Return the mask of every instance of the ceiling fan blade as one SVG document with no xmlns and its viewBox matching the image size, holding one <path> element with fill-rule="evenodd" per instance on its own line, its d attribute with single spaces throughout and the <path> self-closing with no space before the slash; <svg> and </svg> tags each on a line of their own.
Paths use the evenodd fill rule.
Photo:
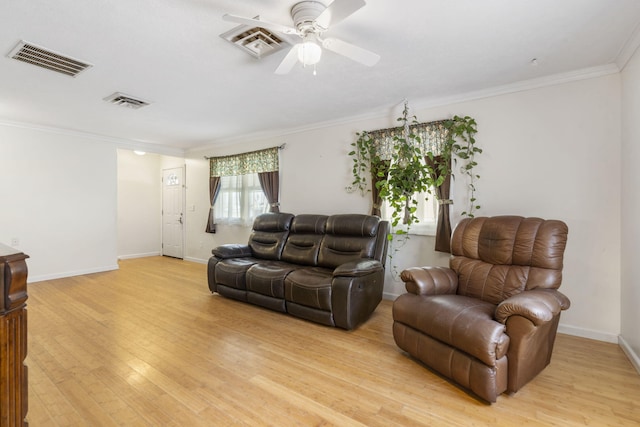
<svg viewBox="0 0 640 427">
<path fill-rule="evenodd" d="M 329 26 L 334 25 L 343 20 L 361 8 L 366 4 L 364 0 L 334 0 L 315 20 L 317 26 L 321 27 L 322 29 L 327 30 Z"/>
<path fill-rule="evenodd" d="M 327 49 L 367 66 L 373 66 L 380 60 L 380 56 L 375 53 L 335 38 L 325 38 L 322 43 L 323 47 Z"/>
<path fill-rule="evenodd" d="M 298 61 L 298 51 L 301 45 L 296 43 L 290 50 L 275 71 L 275 74 L 283 75 L 288 73 L 291 71 Z"/>
<path fill-rule="evenodd" d="M 226 21 L 233 22 L 254 27 L 261 27 L 269 30 L 286 34 L 297 34 L 297 32 L 294 28 L 281 25 L 256 19 L 242 17 L 230 14 L 225 14 L 222 18 Z"/>
</svg>

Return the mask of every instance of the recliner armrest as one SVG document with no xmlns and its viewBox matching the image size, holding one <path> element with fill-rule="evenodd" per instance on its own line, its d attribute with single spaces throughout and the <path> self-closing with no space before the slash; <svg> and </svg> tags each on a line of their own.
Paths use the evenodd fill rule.
<svg viewBox="0 0 640 427">
<path fill-rule="evenodd" d="M 369 259 L 360 259 L 362 260 L 351 261 L 338 266 L 333 272 L 333 277 L 342 276 L 356 277 L 363 276 L 376 272 L 382 271 L 384 268 L 380 261 Z"/>
<path fill-rule="evenodd" d="M 402 271 L 400 275 L 401 279 L 405 282 L 405 287 L 407 292 L 419 295 L 432 295 L 455 294 L 458 286 L 458 278 L 456 274 L 452 269 L 445 267 L 412 267 Z"/>
<path fill-rule="evenodd" d="M 505 324 L 508 318 L 513 315 L 520 315 L 530 320 L 533 324 L 537 326 L 545 322 L 551 321 L 562 310 L 568 309 L 570 305 L 570 300 L 562 293 L 554 289 L 536 289 L 529 291 L 524 291 L 505 300 L 496 307 L 495 317 L 498 322 Z"/>
<path fill-rule="evenodd" d="M 252 256 L 252 251 L 248 245 L 236 244 L 225 244 L 212 249 L 212 254 L 218 258 L 223 259 L 230 258 L 247 257 Z"/>
</svg>

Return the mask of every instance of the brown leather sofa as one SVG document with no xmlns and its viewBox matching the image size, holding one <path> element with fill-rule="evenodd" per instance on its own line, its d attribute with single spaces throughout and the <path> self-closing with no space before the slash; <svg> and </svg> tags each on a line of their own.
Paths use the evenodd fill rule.
<svg viewBox="0 0 640 427">
<path fill-rule="evenodd" d="M 388 242 L 389 224 L 375 216 L 355 214 L 331 215 L 294 215 L 287 213 L 266 213 L 255 218 L 248 244 L 231 244 L 219 246 L 211 251 L 213 255 L 208 262 L 208 283 L 211 291 L 227 297 L 247 302 L 326 325 L 335 326 L 349 330 L 354 328 L 367 319 L 382 299 L 384 280 L 384 268 Z"/>
<path fill-rule="evenodd" d="M 489 402 L 494 402 L 502 392 L 514 393 L 549 365 L 561 311 L 569 308 L 570 300 L 556 289 L 561 285 L 564 252 L 569 229 L 562 221 L 512 216 L 465 219 L 458 224 L 451 238 L 452 254 L 449 267 L 419 267 L 406 269 L 400 274 L 408 292 L 395 299 L 393 306 L 393 335 L 397 345 L 424 364 Z"/>
</svg>

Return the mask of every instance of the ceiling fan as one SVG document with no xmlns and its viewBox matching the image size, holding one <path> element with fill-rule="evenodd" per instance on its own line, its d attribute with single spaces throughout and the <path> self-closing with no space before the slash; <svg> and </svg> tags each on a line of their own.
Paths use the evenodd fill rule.
<svg viewBox="0 0 640 427">
<path fill-rule="evenodd" d="M 378 54 L 351 44 L 336 38 L 322 36 L 330 27 L 340 22 L 361 8 L 366 4 L 364 0 L 335 0 L 327 6 L 317 1 L 302 1 L 295 4 L 291 9 L 291 16 L 293 20 L 293 27 L 267 22 L 257 19 L 248 18 L 227 14 L 223 16 L 223 20 L 242 24 L 261 27 L 290 36 L 298 36 L 301 40 L 293 46 L 275 71 L 276 74 L 288 74 L 299 61 L 303 66 L 314 65 L 319 62 L 322 52 L 322 48 L 332 51 L 367 66 L 373 66 L 381 59 Z"/>
</svg>

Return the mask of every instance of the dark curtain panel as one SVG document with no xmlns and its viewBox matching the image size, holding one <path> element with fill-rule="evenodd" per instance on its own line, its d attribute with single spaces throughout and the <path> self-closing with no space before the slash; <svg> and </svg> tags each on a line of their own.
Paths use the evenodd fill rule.
<svg viewBox="0 0 640 427">
<path fill-rule="evenodd" d="M 371 173 L 372 177 L 372 202 L 373 202 L 371 214 L 376 216 L 381 217 L 381 208 L 383 201 L 380 197 L 380 193 L 378 188 L 376 184 L 379 182 L 384 181 L 388 178 L 388 173 L 390 165 L 390 161 L 382 161 L 376 168 L 373 164 Z M 381 172 L 381 176 L 379 176 Z"/>
<path fill-rule="evenodd" d="M 261 187 L 270 205 L 270 212 L 280 212 L 279 207 L 279 171 L 274 171 L 272 172 L 262 172 L 258 173 L 258 176 Z"/>
<path fill-rule="evenodd" d="M 206 228 L 205 232 L 210 233 L 216 233 L 216 226 L 214 218 L 214 205 L 218 195 L 220 188 L 220 179 L 222 179 L 218 176 L 216 177 L 210 177 L 209 187 L 210 199 L 211 206 L 210 209 Z"/>
<path fill-rule="evenodd" d="M 451 175 L 447 174 L 441 186 L 435 188 L 435 195 L 438 201 L 438 215 L 436 228 L 435 251 L 451 253 L 450 241 L 452 230 L 450 220 L 450 211 L 449 207 L 452 202 L 450 198 L 450 189 Z M 451 159 L 440 156 L 436 156 L 432 161 L 429 157 L 425 157 L 425 161 L 435 170 L 435 176 L 431 176 L 435 181 L 440 175 L 438 165 L 448 161 L 450 167 Z"/>
</svg>

